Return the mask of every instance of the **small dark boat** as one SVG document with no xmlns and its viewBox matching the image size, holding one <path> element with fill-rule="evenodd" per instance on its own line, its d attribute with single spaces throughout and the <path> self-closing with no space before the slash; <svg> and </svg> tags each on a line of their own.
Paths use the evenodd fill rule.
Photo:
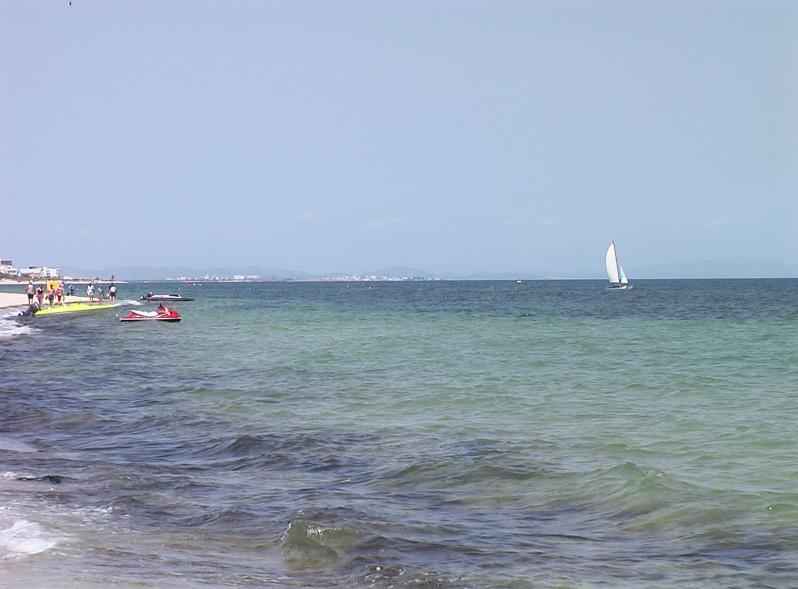
<svg viewBox="0 0 798 589">
<path fill-rule="evenodd" d="M 177 322 L 181 320 L 181 316 L 176 310 L 160 305 L 156 311 L 147 311 L 131 310 L 127 316 L 120 317 L 120 321 L 125 322 L 148 321 L 156 321 Z"/>
<path fill-rule="evenodd" d="M 188 297 L 184 297 L 178 294 L 156 294 L 149 293 L 141 296 L 141 300 L 145 301 L 162 302 L 181 302 L 192 301 L 195 299 Z"/>
</svg>

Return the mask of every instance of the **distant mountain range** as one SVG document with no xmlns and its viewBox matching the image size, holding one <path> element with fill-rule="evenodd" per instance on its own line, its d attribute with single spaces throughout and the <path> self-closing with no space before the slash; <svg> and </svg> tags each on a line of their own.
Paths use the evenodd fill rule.
<svg viewBox="0 0 798 589">
<path fill-rule="evenodd" d="M 95 269 L 68 267 L 62 268 L 62 273 L 66 276 L 87 278 L 97 276 L 107 279 L 112 275 L 121 280 L 164 280 L 168 278 L 216 276 L 221 277 L 232 277 L 236 275 L 256 275 L 261 278 L 272 278 L 280 280 L 311 280 L 352 275 L 386 277 L 396 277 L 455 280 L 512 280 L 520 278 L 531 279 L 542 279 L 547 277 L 540 275 L 532 275 L 528 273 L 483 273 L 464 275 L 449 273 L 434 274 L 418 268 L 408 267 L 393 267 L 355 272 L 334 272 L 322 274 L 314 274 L 301 271 L 254 266 L 197 268 L 184 266 L 151 267 L 147 266 L 121 266 L 113 268 Z"/>
<path fill-rule="evenodd" d="M 313 274 L 302 271 L 254 266 L 226 266 L 199 268 L 180 266 L 151 267 L 146 266 L 122 266 L 110 269 L 92 269 L 68 267 L 62 268 L 63 275 L 82 278 L 98 276 L 107 279 L 112 275 L 121 280 L 163 280 L 168 278 L 216 276 L 221 277 L 232 277 L 236 275 L 256 275 L 261 278 L 270 278 L 280 280 L 304 280 L 325 279 L 347 275 L 398 277 L 455 280 L 506 280 L 523 279 L 528 280 L 551 279 L 599 279 L 604 277 L 598 269 L 594 275 L 564 273 L 559 275 L 552 275 L 541 272 L 486 272 L 470 274 L 441 273 L 437 274 L 413 267 L 396 267 L 358 272 L 334 272 L 323 274 Z M 757 259 L 728 259 L 718 260 L 655 264 L 627 269 L 631 279 L 682 278 L 747 278 L 792 277 L 798 276 L 798 263 L 779 262 Z"/>
<path fill-rule="evenodd" d="M 454 274 L 434 275 L 418 268 L 397 267 L 359 272 L 337 272 L 322 274 L 313 274 L 301 271 L 253 266 L 196 268 L 181 266 L 152 267 L 146 266 L 121 266 L 111 269 L 93 269 L 65 267 L 61 270 L 64 275 L 75 277 L 102 277 L 106 279 L 112 275 L 121 280 L 163 280 L 168 278 L 216 276 L 221 277 L 232 277 L 236 275 L 256 275 L 261 278 L 272 278 L 282 280 L 313 280 L 348 275 L 399 277 L 434 278 L 458 278 Z"/>
<path fill-rule="evenodd" d="M 663 263 L 644 266 L 639 268 L 634 273 L 634 277 L 641 278 L 773 278 L 798 277 L 798 263 L 793 263 L 751 258 L 753 259 L 722 259 L 673 263 Z M 633 272 L 629 269 L 630 278 Z"/>
<path fill-rule="evenodd" d="M 299 271 L 280 269 L 266 268 L 255 266 L 194 268 L 181 266 L 153 267 L 145 266 L 123 266 L 110 269 L 92 269 L 64 267 L 61 274 L 77 277 L 91 277 L 96 276 L 107 278 L 113 275 L 120 280 L 161 280 L 169 278 L 186 277 L 221 276 L 231 277 L 235 275 L 256 275 L 260 277 L 273 277 L 277 279 L 313 279 L 314 275 Z"/>
</svg>

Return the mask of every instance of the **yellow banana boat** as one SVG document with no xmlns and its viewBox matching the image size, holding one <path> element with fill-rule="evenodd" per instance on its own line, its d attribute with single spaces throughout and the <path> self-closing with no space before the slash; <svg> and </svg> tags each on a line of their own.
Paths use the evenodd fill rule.
<svg viewBox="0 0 798 589">
<path fill-rule="evenodd" d="M 57 305 L 44 308 L 35 312 L 35 316 L 39 316 L 55 314 L 97 310 L 113 308 L 116 305 L 110 304 L 96 304 L 80 302 L 61 305 Z"/>
</svg>

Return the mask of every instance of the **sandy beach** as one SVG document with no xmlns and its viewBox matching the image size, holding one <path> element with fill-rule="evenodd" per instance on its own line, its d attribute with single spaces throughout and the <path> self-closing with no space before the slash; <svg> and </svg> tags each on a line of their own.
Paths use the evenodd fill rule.
<svg viewBox="0 0 798 589">
<path fill-rule="evenodd" d="M 28 302 L 27 296 L 24 292 L 18 293 L 14 293 L 0 292 L 0 308 L 19 307 L 28 307 Z M 88 297 L 76 296 L 70 296 L 65 298 L 65 303 L 89 301 Z M 45 307 L 48 305 L 45 299 Z"/>
</svg>

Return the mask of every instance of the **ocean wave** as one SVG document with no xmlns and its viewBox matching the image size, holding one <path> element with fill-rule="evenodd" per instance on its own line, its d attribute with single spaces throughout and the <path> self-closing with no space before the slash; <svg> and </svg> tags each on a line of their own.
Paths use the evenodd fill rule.
<svg viewBox="0 0 798 589">
<path fill-rule="evenodd" d="M 39 449 L 29 444 L 4 435 L 0 435 L 0 451 L 23 453 L 28 453 L 37 452 Z M 2 474 L 0 474 L 0 478 L 2 478 Z"/>
<path fill-rule="evenodd" d="M 498 482 L 519 482 L 546 477 L 556 473 L 540 464 L 530 464 L 519 462 L 511 462 L 504 464 L 481 462 L 449 461 L 443 458 L 435 459 L 424 458 L 409 465 L 385 473 L 381 478 L 397 488 L 413 487 L 411 488 L 425 487 L 441 489 L 466 487 L 470 485 L 478 485 L 483 483 L 494 484 Z"/>
<path fill-rule="evenodd" d="M 26 325 L 18 320 L 19 309 L 6 309 L 0 312 L 0 340 L 12 338 L 34 333 L 39 330 L 30 325 Z"/>
<path fill-rule="evenodd" d="M 455 588 L 462 589 L 466 587 L 485 586 L 492 585 L 486 578 L 484 584 L 476 585 L 469 583 L 461 576 L 444 574 L 436 571 L 415 570 L 406 566 L 396 565 L 381 566 L 372 564 L 365 573 L 356 576 L 353 580 L 353 585 L 360 587 L 401 589 L 406 587 L 416 589 L 442 589 Z M 518 586 L 527 586 L 527 584 L 519 582 Z"/>
<path fill-rule="evenodd" d="M 43 552 L 53 547 L 58 543 L 58 539 L 36 522 L 23 519 L 16 519 L 9 527 L 0 527 L 0 559 L 18 558 Z"/>
<path fill-rule="evenodd" d="M 229 442 L 225 441 L 218 450 L 218 454 L 237 457 L 248 455 L 251 453 L 259 453 L 273 449 L 275 442 L 264 438 L 260 436 L 246 435 L 242 435 Z"/>
<path fill-rule="evenodd" d="M 360 472 L 364 466 L 362 459 L 357 456 L 354 447 L 364 438 L 345 434 L 327 436 L 306 432 L 292 435 L 246 434 L 230 437 L 212 439 L 204 446 L 196 445 L 191 457 L 196 460 L 203 460 L 205 465 L 210 467 L 237 470 L 252 468 L 306 469 L 310 472 L 325 472 L 348 468 L 352 472 Z"/>
<path fill-rule="evenodd" d="M 302 567 L 312 567 L 326 564 L 338 558 L 344 550 L 354 546 L 363 535 L 360 531 L 342 526 L 331 526 L 304 519 L 293 519 L 281 535 L 280 546 L 285 557 L 293 566 Z"/>
</svg>

